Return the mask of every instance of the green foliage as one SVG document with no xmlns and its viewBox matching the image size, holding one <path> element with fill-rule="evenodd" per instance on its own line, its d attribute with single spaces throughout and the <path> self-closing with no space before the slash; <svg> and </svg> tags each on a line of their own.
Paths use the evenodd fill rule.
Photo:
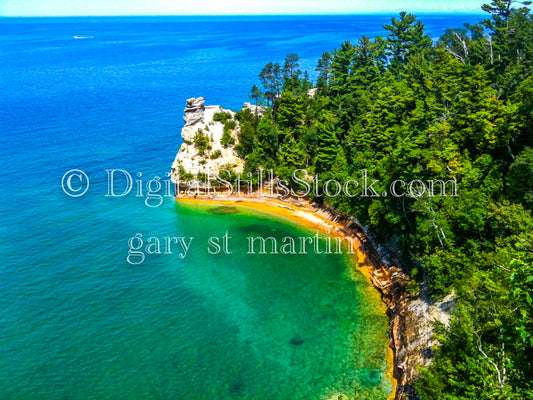
<svg viewBox="0 0 533 400">
<path fill-rule="evenodd" d="M 317 152 L 315 164 L 317 172 L 324 172 L 329 170 L 335 161 L 339 148 L 339 143 L 336 132 L 333 113 L 324 111 L 315 124 L 318 134 Z"/>
<path fill-rule="evenodd" d="M 254 152 L 246 156 L 246 162 L 245 167 L 247 171 L 254 171 L 261 167 L 265 169 L 274 169 L 276 161 L 279 144 L 279 134 L 277 125 L 273 121 L 271 116 L 267 113 L 261 120 L 257 128 Z"/>
<path fill-rule="evenodd" d="M 226 148 L 231 145 L 235 145 L 235 140 L 232 135 L 232 131 L 236 128 L 236 123 L 235 121 L 231 119 L 227 119 L 224 123 L 223 134 L 221 140 L 221 144 L 222 144 L 224 148 Z"/>
<path fill-rule="evenodd" d="M 249 96 L 251 102 L 260 105 L 264 104 L 263 103 L 262 99 L 264 94 L 263 93 L 256 85 L 253 85 L 251 92 Z"/>
<path fill-rule="evenodd" d="M 260 78 L 265 94 L 256 87 L 252 92 L 254 102 L 265 100 L 269 106 L 261 120 L 248 110 L 236 114 L 241 126 L 236 152 L 246 160 L 245 170 L 272 169 L 279 178 L 288 179 L 294 170 L 303 169 L 323 183 L 332 180 L 344 184 L 351 182 L 353 191 L 360 193 L 364 180 L 361 171 L 365 170 L 369 180 L 378 180 L 374 187 L 379 195 L 388 190 L 393 182 L 418 180 L 446 188 L 446 196 L 414 195 L 368 197 L 320 194 L 314 200 L 326 203 L 356 218 L 381 238 L 398 237 L 401 255 L 412 275 L 411 294 L 417 293 L 417 283 L 422 282 L 436 298 L 455 293 L 455 309 L 451 326 L 438 328 L 439 347 L 433 365 L 424 371 L 416 386 L 421 399 L 533 399 L 533 313 L 532 309 L 533 185 L 533 19 L 525 3 L 497 0 L 483 6 L 489 17 L 478 24 L 447 30 L 435 46 L 425 33 L 423 24 L 405 11 L 384 26 L 388 35 L 343 42 L 338 49 L 323 54 L 317 65 L 316 94 L 311 98 L 307 94 L 310 82 L 300 70 L 298 56 L 290 53 L 282 65 L 272 61 L 261 71 Z M 457 190 L 457 197 L 452 197 L 451 181 Z"/>
<path fill-rule="evenodd" d="M 317 65 L 316 70 L 319 74 L 317 82 L 317 87 L 319 92 L 324 95 L 327 95 L 327 89 L 329 85 L 329 79 L 331 71 L 331 63 L 332 57 L 329 52 L 325 52 L 319 60 Z"/>
<path fill-rule="evenodd" d="M 533 76 L 529 76 L 517 87 L 516 91 L 513 95 L 515 104 L 517 104 L 517 117 L 521 124 L 521 134 L 515 141 L 515 146 L 519 147 L 526 146 L 533 146 Z"/>
<path fill-rule="evenodd" d="M 297 54 L 293 53 L 287 55 L 282 70 L 284 77 L 283 91 L 297 91 L 299 87 L 299 76 L 303 73 L 299 69 L 299 58 Z"/>
<path fill-rule="evenodd" d="M 525 260 L 515 259 L 511 260 L 511 268 L 513 272 L 511 278 L 513 291 L 511 296 L 519 306 L 518 313 L 518 325 L 516 329 L 525 345 L 533 349 L 533 265 L 531 257 Z"/>
<path fill-rule="evenodd" d="M 211 148 L 211 139 L 209 135 L 205 134 L 204 133 L 201 129 L 195 134 L 193 142 L 195 146 L 198 150 L 198 153 L 203 156 L 204 155 L 206 150 L 210 150 Z"/>
<path fill-rule="evenodd" d="M 210 159 L 216 159 L 221 157 L 222 156 L 221 151 L 222 150 L 217 150 L 210 155 Z"/>
<path fill-rule="evenodd" d="M 510 166 L 507 175 L 507 185 L 510 198 L 521 203 L 530 209 L 533 209 L 533 148 L 528 148 L 524 149 Z"/>
<path fill-rule="evenodd" d="M 400 72 L 407 61 L 408 57 L 421 51 L 430 48 L 432 43 L 430 37 L 424 34 L 424 25 L 418 20 L 415 24 L 416 18 L 414 15 L 404 12 L 400 12 L 400 19 L 392 18 L 391 24 L 384 25 L 384 28 L 390 32 L 387 37 L 388 41 L 387 45 L 388 53 L 391 56 L 390 67 L 393 72 Z"/>
<path fill-rule="evenodd" d="M 289 91 L 286 91 L 281 94 L 277 107 L 276 120 L 280 127 L 292 130 L 296 132 L 303 121 L 302 105 L 299 98 Z"/>
<path fill-rule="evenodd" d="M 213 121 L 218 121 L 224 123 L 227 121 L 232 119 L 231 113 L 227 112 L 218 112 L 213 115 Z"/>
<path fill-rule="evenodd" d="M 238 174 L 236 174 L 233 168 L 234 166 L 230 165 L 226 165 L 221 168 L 221 169 L 219 173 L 219 178 L 224 180 L 234 185 L 238 178 Z M 215 181 L 215 185 L 219 186 L 223 186 L 219 181 Z M 224 184 L 225 189 L 229 191 L 229 187 Z"/>
<path fill-rule="evenodd" d="M 265 90 L 264 95 L 269 105 L 273 103 L 275 98 L 280 95 L 282 85 L 282 81 L 281 68 L 278 62 L 275 63 L 269 62 L 263 69 L 259 75 L 259 77 Z"/>
<path fill-rule="evenodd" d="M 186 171 L 182 165 L 179 165 L 179 179 L 182 181 L 186 182 L 194 179 L 194 175 L 190 173 L 186 172 Z"/>
<path fill-rule="evenodd" d="M 245 158 L 246 156 L 254 151 L 254 145 L 255 131 L 252 124 L 246 120 L 245 122 L 241 123 L 241 129 L 238 136 L 239 143 L 236 147 L 237 154 L 242 158 Z"/>
</svg>

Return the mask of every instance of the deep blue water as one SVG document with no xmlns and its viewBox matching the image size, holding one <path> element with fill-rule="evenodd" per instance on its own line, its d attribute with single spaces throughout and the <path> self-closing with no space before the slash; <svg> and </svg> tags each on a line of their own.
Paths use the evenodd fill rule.
<svg viewBox="0 0 533 400">
<path fill-rule="evenodd" d="M 244 236 L 247 227 L 297 234 L 304 230 L 274 218 L 244 212 L 230 217 L 177 207 L 169 197 L 159 208 L 150 208 L 132 194 L 122 198 L 106 198 L 106 169 L 120 168 L 147 178 L 166 175 L 179 147 L 185 99 L 203 95 L 207 103 L 237 109 L 242 106 L 263 65 L 270 61 L 282 61 L 287 53 L 298 52 L 302 66 L 313 78 L 317 58 L 349 39 L 386 33 L 380 27 L 391 19 L 386 16 L 307 17 L 171 17 L 28 19 L 0 19 L 0 93 L 1 247 L 3 251 L 0 284 L 0 399 L 166 398 L 287 398 L 318 398 L 351 389 L 354 384 L 386 391 L 389 384 L 382 377 L 386 321 L 376 306 L 364 306 L 365 281 L 349 278 L 342 258 L 292 260 L 290 283 L 283 287 L 284 263 L 269 259 L 267 263 L 256 260 L 210 259 L 197 246 L 185 260 L 167 256 L 150 256 L 142 265 L 132 266 L 126 262 L 128 238 L 139 232 L 160 237 L 178 233 L 199 238 L 206 234 L 206 226 L 222 235 L 226 228 Z M 88 193 L 80 198 L 67 197 L 60 186 L 63 174 L 74 167 L 85 171 L 92 181 Z M 434 38 L 446 28 L 480 20 L 480 16 L 425 16 L 421 18 Z M 290 344 L 295 337 L 310 347 L 302 354 Z M 299 320 L 299 309 L 315 317 Z M 250 266 L 250 270 L 234 270 L 235 265 Z"/>
</svg>

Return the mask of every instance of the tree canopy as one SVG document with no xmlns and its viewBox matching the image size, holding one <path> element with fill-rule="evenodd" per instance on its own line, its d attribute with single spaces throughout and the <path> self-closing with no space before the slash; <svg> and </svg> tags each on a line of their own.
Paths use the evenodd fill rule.
<svg viewBox="0 0 533 400">
<path fill-rule="evenodd" d="M 438 328 L 439 347 L 433 364 L 423 374 L 416 387 L 421 399 L 533 399 L 533 218 L 533 18 L 525 2 L 495 0 L 482 6 L 488 17 L 478 24 L 451 27 L 435 44 L 425 32 L 423 24 L 414 15 L 404 12 L 384 26 L 386 37 L 363 37 L 356 43 L 347 41 L 318 59 L 316 93 L 311 96 L 307 91 L 312 85 L 300 69 L 298 55 L 290 53 L 283 63 L 269 62 L 259 75 L 264 92 L 253 86 L 251 99 L 269 106 L 261 120 L 248 116 L 242 126 L 238 151 L 246 159 L 246 169 L 272 168 L 278 177 L 287 177 L 294 169 L 304 169 L 321 180 L 334 179 L 342 183 L 352 180 L 362 184 L 361 169 L 378 182 L 374 188 L 382 194 L 394 181 L 457 182 L 457 196 L 429 196 L 427 192 L 420 195 L 362 197 L 317 195 L 315 199 L 354 217 L 384 240 L 393 236 L 399 237 L 398 251 L 408 269 L 424 277 L 432 295 L 438 298 L 455 291 L 456 303 L 450 327 Z"/>
</svg>

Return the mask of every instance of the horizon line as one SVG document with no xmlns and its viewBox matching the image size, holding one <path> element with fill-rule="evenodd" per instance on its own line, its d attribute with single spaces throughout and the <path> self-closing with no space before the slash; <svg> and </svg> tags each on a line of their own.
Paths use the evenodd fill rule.
<svg viewBox="0 0 533 400">
<path fill-rule="evenodd" d="M 396 15 L 403 11 L 415 15 L 475 15 L 484 16 L 485 12 L 457 11 L 453 12 L 445 11 L 411 11 L 404 10 L 400 11 L 367 12 L 347 13 L 298 13 L 276 14 L 235 14 L 231 13 L 219 14 L 108 14 L 102 15 L 98 14 L 90 15 L 92 14 L 84 15 L 79 14 L 67 15 L 10 15 L 6 16 L 0 15 L 0 19 L 17 18 L 105 18 L 138 17 L 271 17 L 310 16 L 347 16 L 370 15 L 381 15 L 385 16 L 392 15 Z"/>
</svg>

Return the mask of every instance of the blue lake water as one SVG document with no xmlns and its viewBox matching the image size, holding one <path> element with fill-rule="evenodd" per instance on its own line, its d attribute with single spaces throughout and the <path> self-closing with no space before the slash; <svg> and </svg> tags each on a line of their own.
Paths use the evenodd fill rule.
<svg viewBox="0 0 533 400">
<path fill-rule="evenodd" d="M 282 61 L 287 53 L 299 53 L 301 66 L 314 78 L 316 62 L 323 52 L 332 50 L 345 40 L 385 33 L 381 26 L 391 19 L 387 16 L 317 16 L 309 17 L 180 17 L 0 19 L 0 161 L 2 190 L 0 235 L 3 254 L 0 270 L 0 399 L 324 399 L 340 393 L 351 394 L 356 386 L 378 398 L 387 396 L 392 387 L 386 376 L 387 317 L 365 279 L 349 270 L 350 261 L 340 256 L 244 256 L 246 235 L 267 233 L 276 237 L 310 234 L 307 229 L 280 218 L 240 208 L 232 215 L 214 212 L 208 207 L 183 207 L 167 197 L 161 207 L 151 208 L 133 194 L 120 198 L 106 198 L 106 168 L 128 170 L 136 180 L 165 177 L 179 147 L 185 99 L 202 95 L 208 103 L 239 110 L 262 67 L 269 61 Z M 137 233 L 147 237 L 183 236 L 195 238 L 185 259 L 176 254 L 149 255 L 141 265 L 127 264 L 128 239 Z M 65 196 L 61 184 L 63 173 L 74 168 L 83 170 L 90 179 L 89 191 L 81 198 Z M 478 21 L 481 17 L 425 15 L 421 17 L 434 39 L 447 28 Z M 234 238 L 234 254 L 209 256 L 205 244 L 209 236 L 222 236 L 227 230 Z"/>
</svg>

